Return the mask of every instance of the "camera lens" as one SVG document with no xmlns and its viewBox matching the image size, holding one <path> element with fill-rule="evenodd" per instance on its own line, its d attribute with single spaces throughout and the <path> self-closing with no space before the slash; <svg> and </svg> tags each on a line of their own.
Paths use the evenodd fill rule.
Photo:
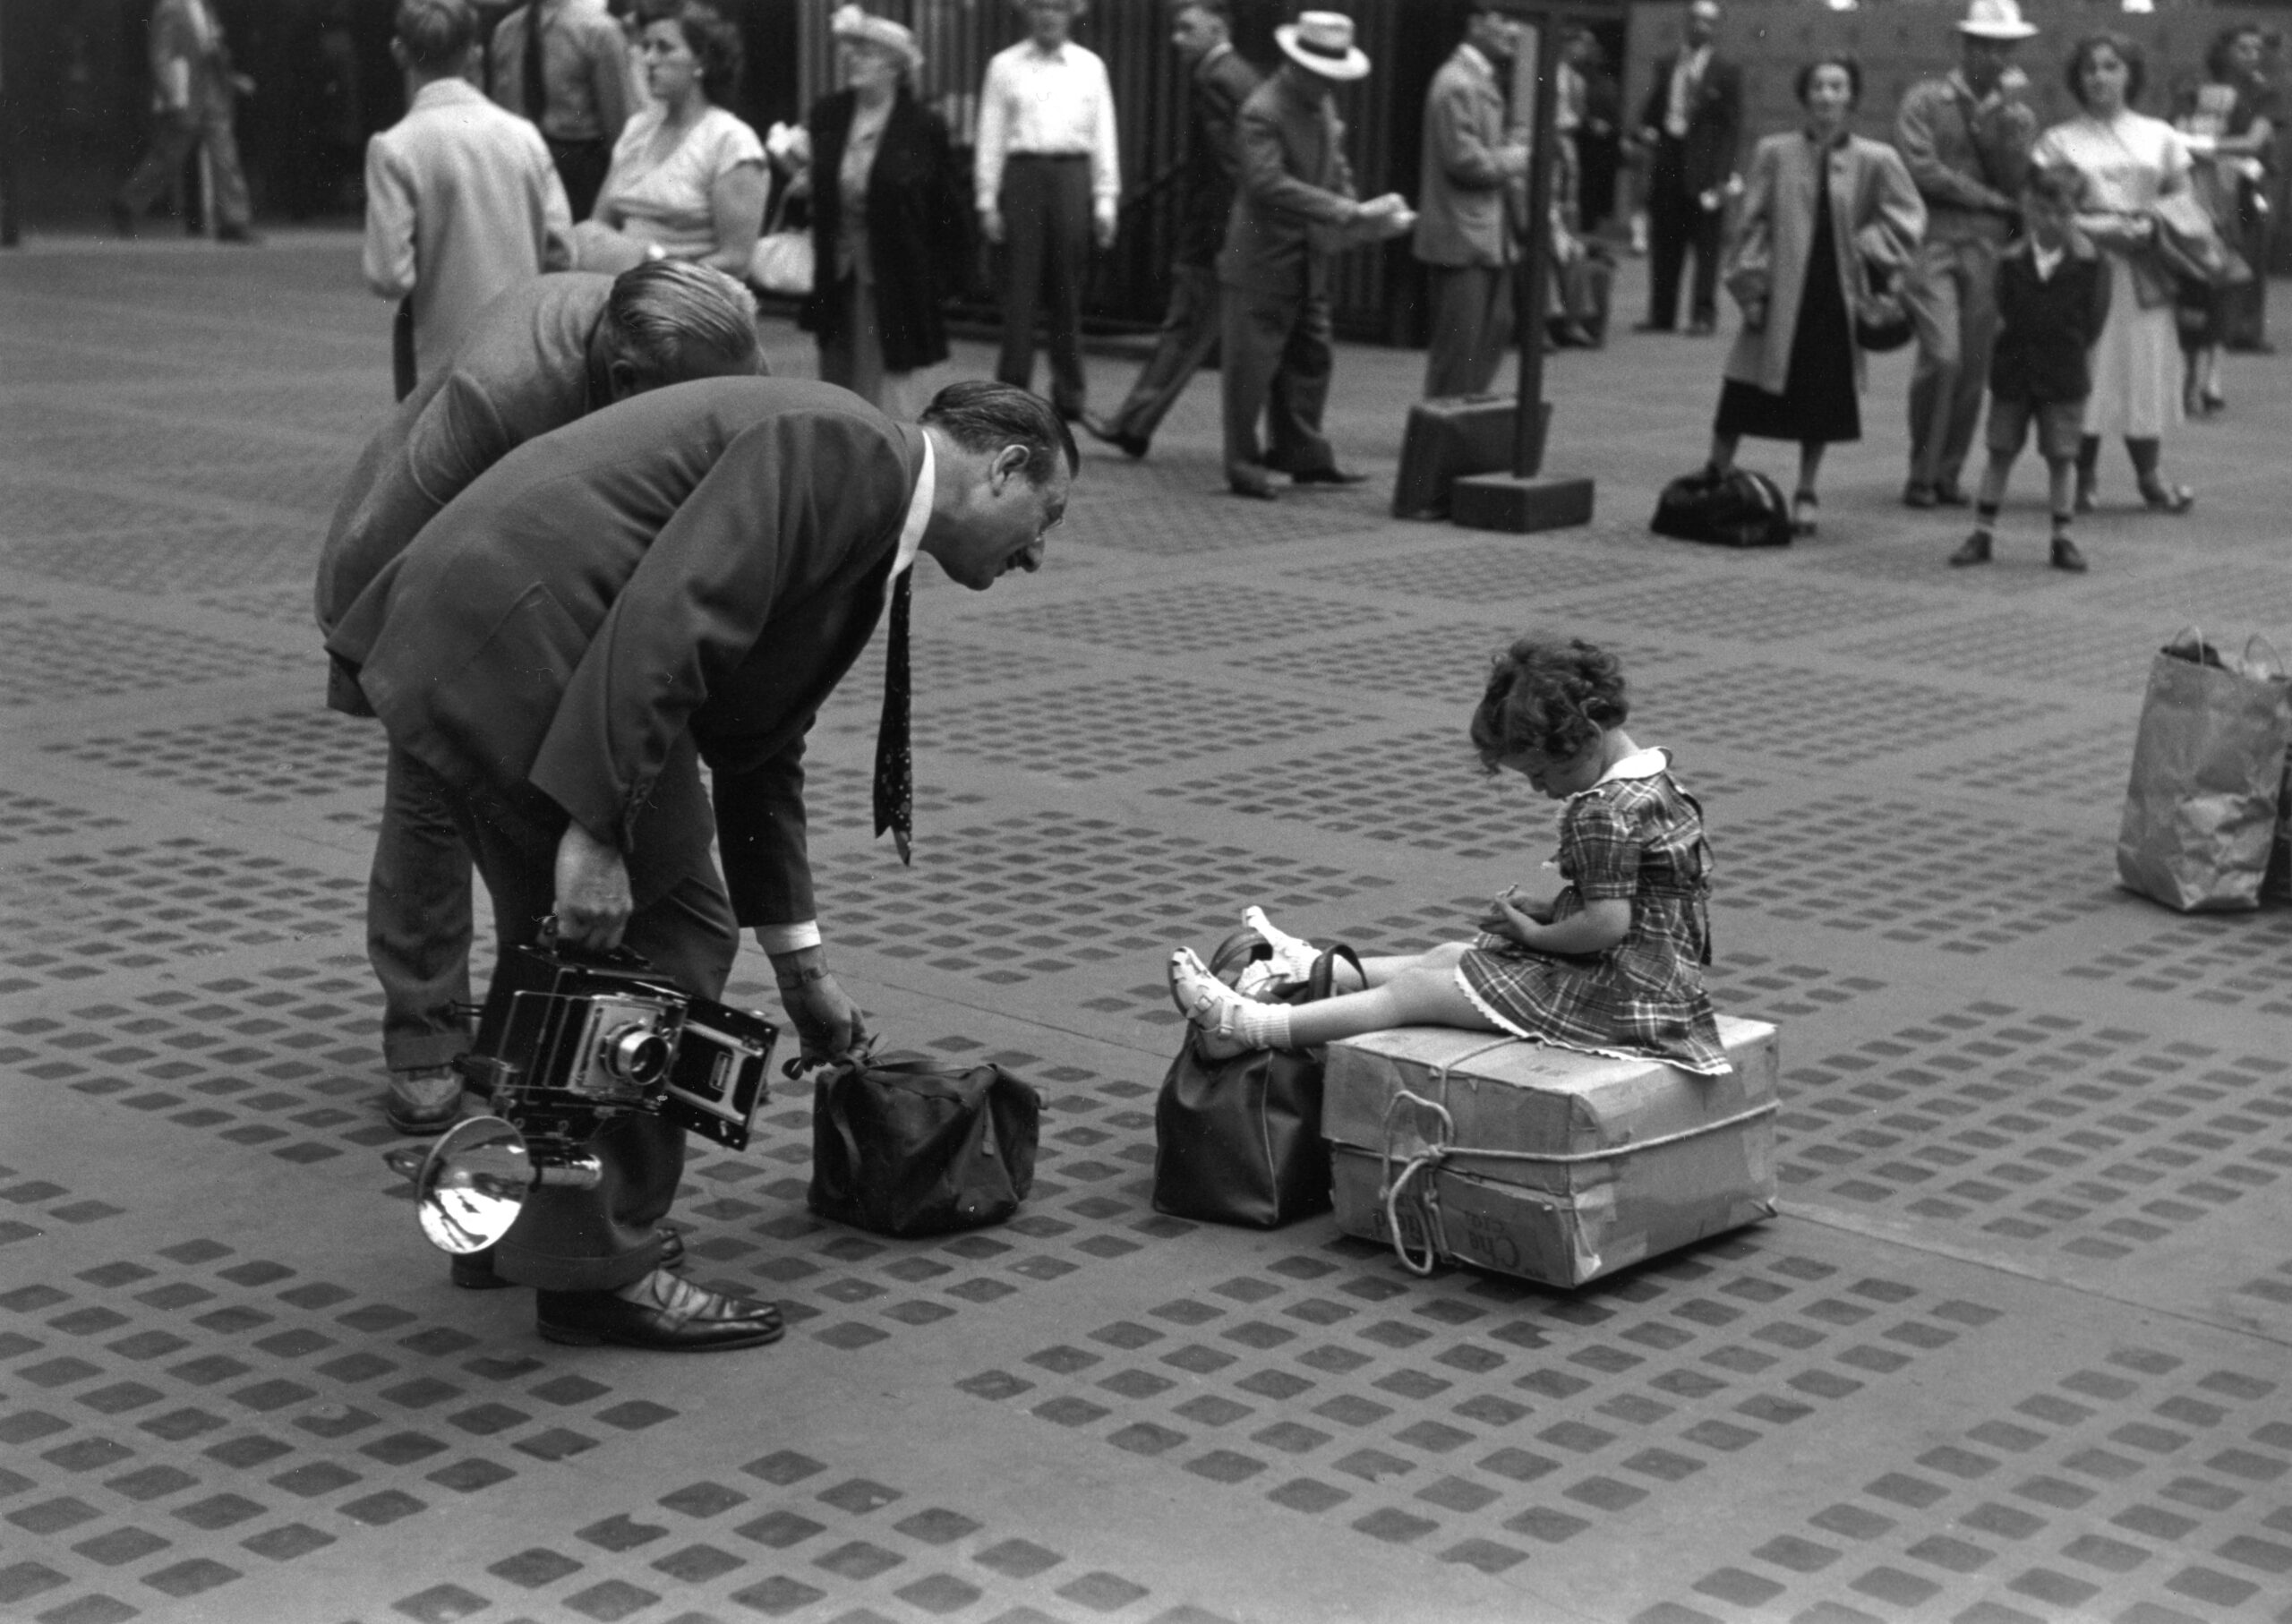
<svg viewBox="0 0 2292 1624">
<path fill-rule="evenodd" d="M 651 1085 L 667 1072 L 671 1056 L 671 1044 L 654 1026 L 632 1021 L 606 1034 L 600 1047 L 599 1060 L 604 1070 L 617 1080 L 638 1086 Z"/>
</svg>

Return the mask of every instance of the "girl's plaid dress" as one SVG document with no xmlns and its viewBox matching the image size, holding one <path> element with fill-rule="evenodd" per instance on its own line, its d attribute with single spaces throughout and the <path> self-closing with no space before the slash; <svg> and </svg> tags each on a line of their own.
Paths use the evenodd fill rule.
<svg viewBox="0 0 2292 1624">
<path fill-rule="evenodd" d="M 1580 913 L 1590 900 L 1627 900 L 1632 905 L 1631 927 L 1621 944 L 1597 954 L 1565 956 L 1539 953 L 1498 935 L 1483 933 L 1458 968 L 1458 980 L 1472 1002 L 1498 1027 L 1525 1039 L 1612 1056 L 1655 1058 L 1701 1074 L 1731 1071 L 1703 984 L 1702 968 L 1710 959 L 1707 906 L 1710 861 L 1699 804 L 1672 780 L 1667 751 L 1645 749 L 1618 764 L 1599 783 L 1569 798 L 1562 813 L 1559 867 L 1569 883 L 1555 900 L 1554 920 Z"/>
</svg>

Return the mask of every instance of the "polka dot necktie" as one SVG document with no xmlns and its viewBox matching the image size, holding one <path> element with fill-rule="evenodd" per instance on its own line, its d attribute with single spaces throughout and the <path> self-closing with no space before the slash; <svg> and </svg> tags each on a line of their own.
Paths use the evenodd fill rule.
<svg viewBox="0 0 2292 1624">
<path fill-rule="evenodd" d="M 910 731 L 911 690 L 909 632 L 912 568 L 901 572 L 894 583 L 886 653 L 885 693 L 877 739 L 874 783 L 874 832 L 878 838 L 889 828 L 903 865 L 911 861 L 912 819 L 912 765 Z"/>
</svg>

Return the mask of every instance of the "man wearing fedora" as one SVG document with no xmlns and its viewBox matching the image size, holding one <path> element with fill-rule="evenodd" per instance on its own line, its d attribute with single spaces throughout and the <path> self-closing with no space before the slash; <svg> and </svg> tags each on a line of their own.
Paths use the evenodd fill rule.
<svg viewBox="0 0 2292 1624">
<path fill-rule="evenodd" d="M 2017 46 L 2039 30 L 2023 20 L 2015 0 L 1973 0 L 1959 26 L 1963 54 L 1959 68 L 1913 85 L 1898 107 L 1894 142 L 1927 208 L 1928 222 L 1922 244 L 1905 270 L 1902 290 L 1919 344 L 1909 392 L 1910 469 L 1903 500 L 1913 509 L 1966 504 L 1959 476 L 1976 430 L 1998 321 L 1995 288 L 1998 253 L 2014 227 L 2018 197 L 2037 131 L 2035 115 L 2017 93 L 2022 75 L 2006 76 Z"/>
<path fill-rule="evenodd" d="M 1244 103 L 1236 123 L 1239 165 L 1237 190 L 1218 269 L 1224 295 L 1221 366 L 1226 472 L 1236 494 L 1273 500 L 1272 471 L 1287 472 L 1296 485 L 1354 483 L 1363 477 L 1340 468 L 1321 426 L 1333 365 L 1326 261 L 1334 250 L 1408 232 L 1415 219 L 1397 193 L 1359 202 L 1344 149 L 1345 128 L 1333 106 L 1335 88 L 1367 75 L 1370 59 L 1354 43 L 1354 24 L 1342 13 L 1309 11 L 1275 31 L 1287 62 Z M 1267 418 L 1270 445 L 1261 452 L 1257 423 Z"/>
<path fill-rule="evenodd" d="M 1110 248 L 1116 235 L 1120 184 L 1115 106 L 1103 60 L 1068 38 L 1074 19 L 1086 9 L 1085 0 L 1013 0 L 1026 19 L 1029 37 L 990 58 L 980 91 L 975 139 L 974 188 L 982 235 L 1004 248 L 1003 333 L 996 378 L 1021 389 L 1031 388 L 1037 311 L 1047 303 L 1052 402 L 1063 420 L 1078 421 L 1084 412 L 1085 383 L 1080 343 L 1082 298 L 1090 244 Z"/>
</svg>

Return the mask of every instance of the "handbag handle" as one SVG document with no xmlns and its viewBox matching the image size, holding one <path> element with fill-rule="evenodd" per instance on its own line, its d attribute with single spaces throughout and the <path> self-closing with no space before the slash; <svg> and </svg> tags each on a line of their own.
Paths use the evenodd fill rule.
<svg viewBox="0 0 2292 1624">
<path fill-rule="evenodd" d="M 1347 944 L 1337 944 L 1325 950 L 1316 960 L 1299 1002 L 1318 1002 L 1335 996 L 1334 984 L 1335 966 L 1340 959 L 1351 964 L 1365 990 L 1367 984 L 1365 971 L 1356 952 Z"/>
</svg>

